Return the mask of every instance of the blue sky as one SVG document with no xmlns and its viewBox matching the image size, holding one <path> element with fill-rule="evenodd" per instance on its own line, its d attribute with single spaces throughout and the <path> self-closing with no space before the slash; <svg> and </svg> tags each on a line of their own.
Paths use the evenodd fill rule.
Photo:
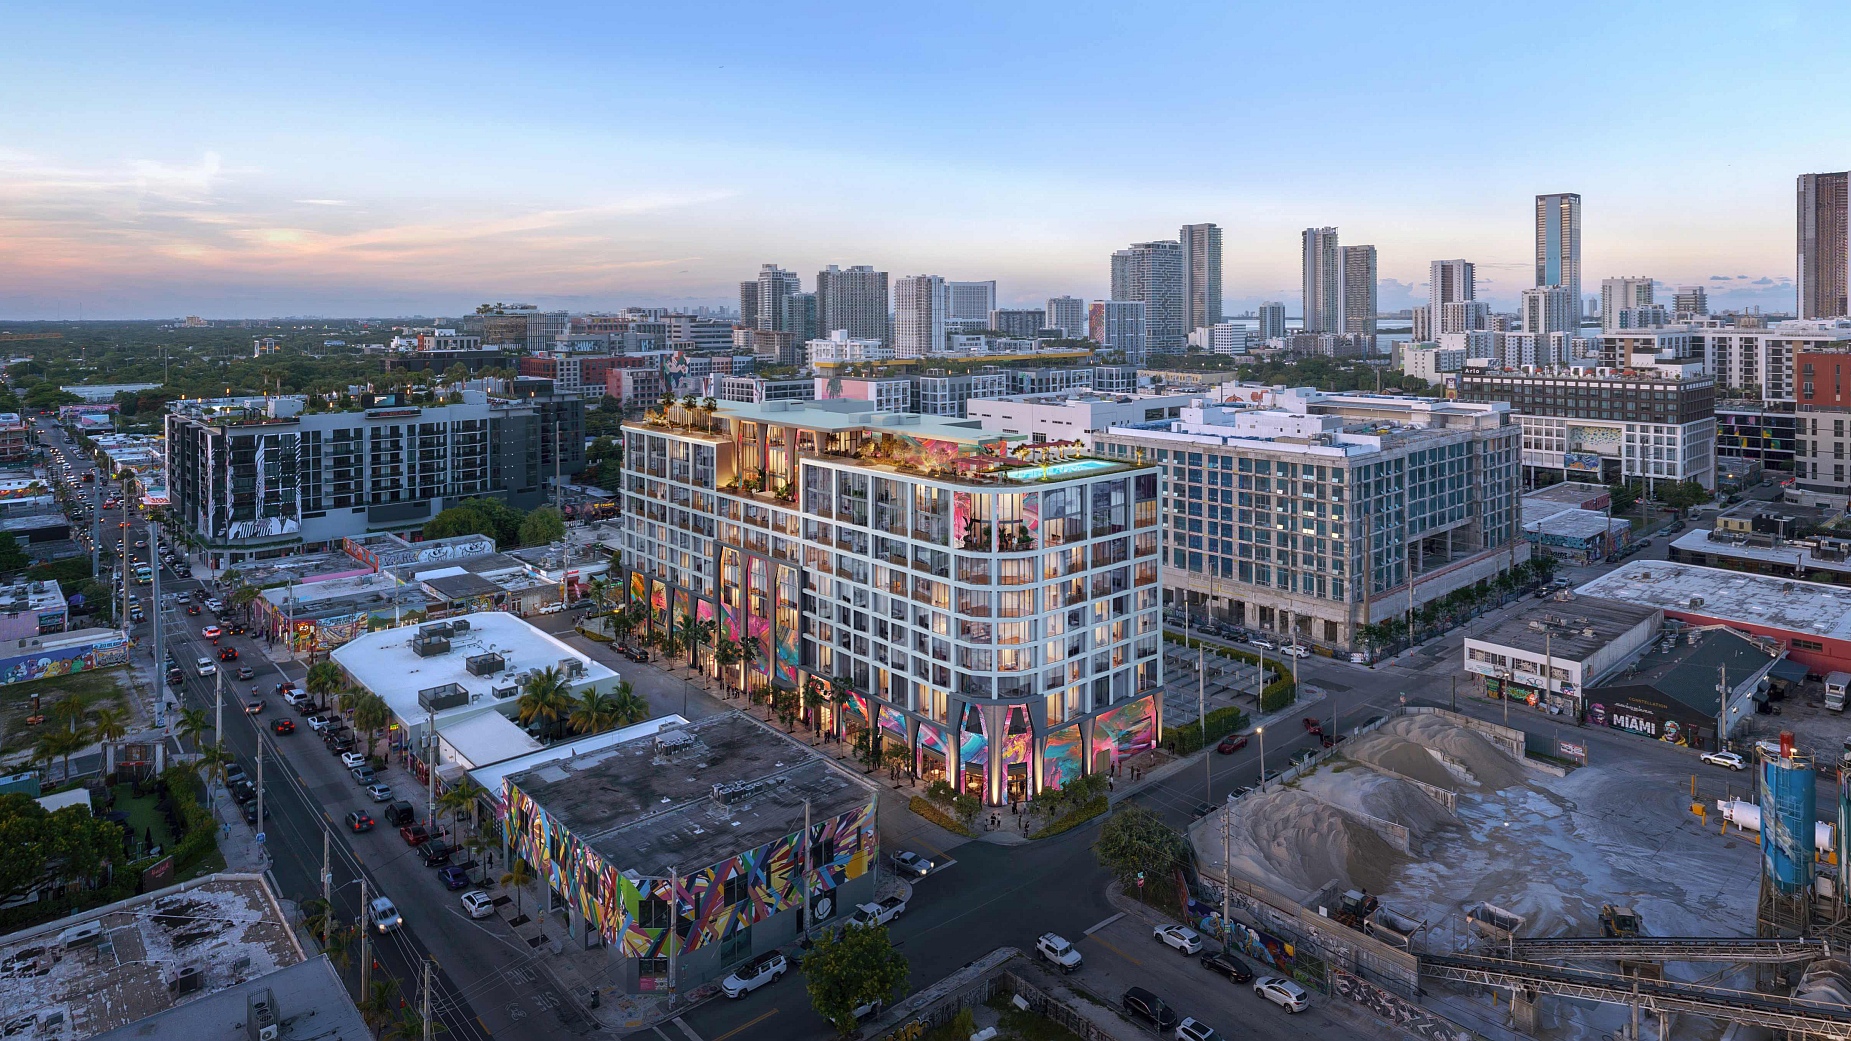
<svg viewBox="0 0 1851 1041">
<path fill-rule="evenodd" d="M 1477 261 L 1483 296 L 1505 304 L 1530 280 L 1532 195 L 1575 190 L 1584 196 L 1584 285 L 1615 274 L 1709 284 L 1717 302 L 1791 306 L 1794 175 L 1851 166 L 1844 8 L 1830 5 L 1126 4 L 1029 3 L 944 5 L 590 4 L 297 5 L 159 4 L 46 8 L 10 17 L 0 103 L 0 318 L 454 313 L 491 298 L 580 308 L 732 302 L 736 283 L 770 260 L 812 278 L 822 264 L 872 263 L 893 273 L 998 279 L 1006 303 L 1037 303 L 1052 294 L 1103 295 L 1110 251 L 1199 220 L 1222 224 L 1228 305 L 1298 297 L 1298 230 L 1334 223 L 1346 242 L 1378 245 L 1385 308 L 1423 296 L 1428 260 L 1458 256 Z"/>
</svg>

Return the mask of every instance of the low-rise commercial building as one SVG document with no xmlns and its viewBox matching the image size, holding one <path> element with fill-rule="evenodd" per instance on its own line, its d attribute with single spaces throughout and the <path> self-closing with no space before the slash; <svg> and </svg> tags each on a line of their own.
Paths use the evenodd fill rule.
<svg viewBox="0 0 1851 1041">
<path fill-rule="evenodd" d="M 510 852 L 534 866 L 571 941 L 586 947 L 600 941 L 610 952 L 613 976 L 627 993 L 690 991 L 742 962 L 799 940 L 808 925 L 836 922 L 874 895 L 880 854 L 875 788 L 804 745 L 739 712 L 671 727 L 528 768 L 496 771 Z"/>
<path fill-rule="evenodd" d="M 1620 729 L 1676 745 L 1708 750 L 1719 747 L 1718 728 L 1724 741 L 1734 734 L 1743 720 L 1754 713 L 1756 702 L 1764 698 L 1772 674 L 1784 658 L 1783 650 L 1769 640 L 1753 637 L 1726 626 L 1688 627 L 1673 625 L 1622 671 L 1586 691 L 1584 721 L 1589 725 Z"/>
<path fill-rule="evenodd" d="M 1576 589 L 1577 594 L 1660 608 L 1669 617 L 1694 626 L 1725 625 L 1752 635 L 1766 637 L 1786 648 L 1789 656 L 1820 676 L 1833 671 L 1851 671 L 1851 590 L 1824 584 L 1665 561 L 1634 560 Z"/>
<path fill-rule="evenodd" d="M 1507 698 L 1550 712 L 1579 719 L 1585 706 L 1585 691 L 1614 673 L 1656 638 L 1665 623 L 1662 609 L 1582 596 L 1533 602 L 1484 631 L 1466 636 L 1463 647 L 1464 671 L 1481 679 L 1488 697 Z"/>
</svg>

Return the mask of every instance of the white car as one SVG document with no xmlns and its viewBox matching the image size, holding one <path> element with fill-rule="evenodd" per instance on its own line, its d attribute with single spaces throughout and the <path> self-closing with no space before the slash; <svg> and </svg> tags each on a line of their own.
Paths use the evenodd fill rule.
<svg viewBox="0 0 1851 1041">
<path fill-rule="evenodd" d="M 1703 762 L 1738 771 L 1747 770 L 1747 762 L 1741 755 L 1728 751 L 1714 751 L 1703 753 L 1700 757 Z"/>
<path fill-rule="evenodd" d="M 1281 652 L 1295 658 L 1305 658 L 1311 656 L 1311 651 L 1306 646 L 1294 644 L 1281 648 Z"/>
<path fill-rule="evenodd" d="M 198 675 L 203 677 L 216 674 L 217 670 L 216 664 L 209 658 L 202 657 L 197 659 L 195 667 Z"/>
<path fill-rule="evenodd" d="M 728 998 L 737 999 L 775 980 L 788 971 L 788 963 L 781 953 L 772 952 L 750 961 L 725 978 L 720 987 Z"/>
<path fill-rule="evenodd" d="M 367 757 L 357 752 L 348 752 L 341 755 L 341 761 L 344 766 L 351 769 L 367 765 Z"/>
<path fill-rule="evenodd" d="M 1199 934 L 1189 928 L 1178 925 L 1160 925 L 1153 928 L 1153 938 L 1189 955 L 1197 954 L 1203 948 L 1203 942 Z"/>
<path fill-rule="evenodd" d="M 1253 986 L 1256 994 L 1290 1012 L 1299 1012 L 1308 1008 L 1308 993 L 1298 984 L 1288 979 L 1272 976 L 1260 976 L 1254 980 Z"/>
<path fill-rule="evenodd" d="M 1265 650 L 1273 650 L 1276 646 L 1273 642 L 1267 639 L 1259 637 L 1255 637 L 1248 641 L 1249 645 L 1258 648 Z"/>
<path fill-rule="evenodd" d="M 206 608 L 216 614 L 222 611 L 224 605 L 222 601 L 215 597 L 211 597 L 206 599 L 204 603 Z"/>
<path fill-rule="evenodd" d="M 1178 1025 L 1174 1034 L 1175 1041 L 1223 1041 L 1223 1037 L 1211 1027 L 1191 1017 L 1185 1017 Z"/>
<path fill-rule="evenodd" d="M 375 929 L 381 933 L 393 931 L 402 926 L 402 917 L 391 900 L 383 896 L 372 900 L 368 910 L 368 916 Z"/>
<path fill-rule="evenodd" d="M 472 919 L 479 919 L 488 917 L 494 913 L 494 900 L 485 893 L 478 891 L 470 891 L 462 894 L 460 898 L 461 904 L 467 915 Z"/>
<path fill-rule="evenodd" d="M 327 717 L 317 715 L 308 717 L 308 723 L 313 731 L 318 732 L 322 731 L 329 727 L 332 721 Z"/>
<path fill-rule="evenodd" d="M 539 608 L 539 613 L 543 615 L 548 615 L 558 613 L 565 609 L 565 604 L 562 602 L 553 602 L 544 605 Z"/>
</svg>

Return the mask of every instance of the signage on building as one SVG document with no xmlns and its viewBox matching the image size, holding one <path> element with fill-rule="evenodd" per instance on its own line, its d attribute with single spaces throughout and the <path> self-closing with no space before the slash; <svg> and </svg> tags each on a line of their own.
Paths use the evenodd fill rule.
<svg viewBox="0 0 1851 1041">
<path fill-rule="evenodd" d="M 1584 765 L 1587 761 L 1587 751 L 1584 743 L 1559 739 L 1556 742 L 1556 755 L 1560 758 L 1568 759 Z"/>
</svg>

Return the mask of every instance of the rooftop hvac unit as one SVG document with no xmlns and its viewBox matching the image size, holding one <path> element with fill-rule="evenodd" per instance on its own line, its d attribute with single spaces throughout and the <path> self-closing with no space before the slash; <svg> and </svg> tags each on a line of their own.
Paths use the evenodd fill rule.
<svg viewBox="0 0 1851 1041">
<path fill-rule="evenodd" d="M 202 981 L 198 966 L 188 965 L 179 969 L 174 978 L 169 984 L 169 990 L 176 995 L 197 993 L 200 989 Z"/>
<path fill-rule="evenodd" d="M 438 622 L 421 625 L 418 630 L 418 637 L 440 637 L 447 638 L 453 634 L 454 628 L 450 622 Z"/>
<path fill-rule="evenodd" d="M 466 668 L 469 673 L 476 676 L 489 676 L 506 669 L 505 659 L 497 653 L 483 653 L 470 656 L 466 659 Z"/>
<path fill-rule="evenodd" d="M 1691 596 L 1688 602 L 1690 608 L 1694 609 L 1703 607 L 1705 603 L 1704 598 L 1699 596 Z"/>
<path fill-rule="evenodd" d="M 763 792 L 785 783 L 783 777 L 770 777 L 719 783 L 712 785 L 712 798 L 722 805 L 730 806 L 735 803 L 745 801 Z"/>
<path fill-rule="evenodd" d="M 251 1041 L 275 1041 L 279 1034 L 279 1025 L 272 993 L 269 989 L 263 989 L 247 996 L 247 1034 Z"/>
<path fill-rule="evenodd" d="M 423 689 L 418 692 L 418 701 L 421 708 L 428 712 L 438 712 L 468 704 L 468 690 L 455 682 L 434 687 Z"/>
<path fill-rule="evenodd" d="M 581 659 L 575 657 L 561 658 L 558 663 L 558 669 L 563 675 L 574 678 L 585 676 L 585 662 Z"/>
<path fill-rule="evenodd" d="M 659 732 L 654 739 L 654 746 L 658 752 L 674 753 L 687 749 L 695 743 L 693 735 L 682 729 L 672 729 Z"/>
<path fill-rule="evenodd" d="M 519 694 L 520 690 L 519 686 L 510 685 L 506 686 L 491 687 L 491 696 L 498 700 L 503 700 L 515 697 Z"/>
<path fill-rule="evenodd" d="M 428 635 L 421 631 L 411 642 L 411 646 L 415 653 L 421 657 L 430 657 L 444 654 L 450 651 L 451 644 L 447 636 Z"/>
<path fill-rule="evenodd" d="M 453 634 L 458 633 L 462 633 L 471 631 L 471 623 L 466 619 L 456 619 L 448 622 Z"/>
</svg>

